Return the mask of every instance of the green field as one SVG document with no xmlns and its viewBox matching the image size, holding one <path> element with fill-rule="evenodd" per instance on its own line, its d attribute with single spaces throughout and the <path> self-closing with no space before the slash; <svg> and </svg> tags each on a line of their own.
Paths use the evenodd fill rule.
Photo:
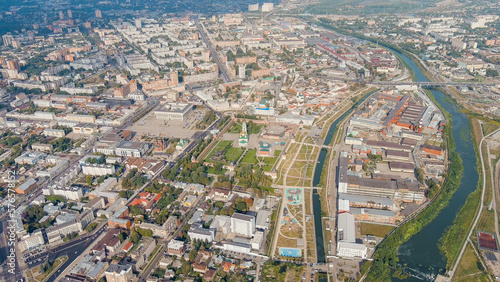
<svg viewBox="0 0 500 282">
<path fill-rule="evenodd" d="M 384 237 L 391 231 L 395 228 L 394 226 L 382 225 L 366 223 L 362 222 L 361 224 L 360 222 L 361 235 L 373 235 L 377 237 Z"/>
<path fill-rule="evenodd" d="M 370 14 L 388 13 L 415 12 L 426 8 L 435 6 L 434 4 L 440 1 L 435 0 L 430 0 L 422 1 L 417 3 L 410 0 L 396 0 L 376 1 L 354 0 L 348 0 L 328 1 L 324 0 L 317 4 L 313 4 L 306 8 L 306 12 L 313 14 L 334 14 L 339 13 L 352 15 L 354 14 L 358 15 L 363 14 L 363 15 Z"/>
<path fill-rule="evenodd" d="M 241 156 L 244 152 L 246 150 L 242 148 L 238 148 L 230 147 L 225 154 L 225 157 L 226 161 L 231 162 L 236 162 Z"/>
<path fill-rule="evenodd" d="M 209 153 L 208 153 L 204 159 L 205 162 L 209 162 L 214 161 L 210 158 L 218 151 L 220 151 L 224 153 L 225 154 L 232 146 L 233 141 L 219 141 Z"/>
<path fill-rule="evenodd" d="M 257 164 L 258 162 L 257 157 L 256 159 L 256 154 L 257 150 L 255 149 L 250 149 L 250 151 L 249 149 L 243 158 L 242 157 L 241 163 L 248 164 Z"/>
</svg>

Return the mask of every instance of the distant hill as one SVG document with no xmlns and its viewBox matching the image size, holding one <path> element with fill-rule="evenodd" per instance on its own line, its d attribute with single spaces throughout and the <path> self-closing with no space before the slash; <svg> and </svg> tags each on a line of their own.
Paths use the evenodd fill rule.
<svg viewBox="0 0 500 282">
<path fill-rule="evenodd" d="M 320 3 L 310 6 L 305 9 L 305 13 L 316 14 L 327 14 L 356 15 L 363 16 L 361 15 L 404 13 L 413 13 L 425 9 L 433 7 L 438 3 L 444 0 L 363 0 L 325 0 Z"/>
</svg>

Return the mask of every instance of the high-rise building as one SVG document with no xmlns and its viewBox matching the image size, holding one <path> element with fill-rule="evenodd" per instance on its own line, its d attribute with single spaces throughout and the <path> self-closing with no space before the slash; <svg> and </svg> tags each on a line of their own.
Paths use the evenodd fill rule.
<svg viewBox="0 0 500 282">
<path fill-rule="evenodd" d="M 69 19 L 73 18 L 72 11 L 70 9 L 67 11 L 68 17 L 69 18 L 71 18 Z"/>
<path fill-rule="evenodd" d="M 239 66 L 239 78 L 244 79 L 246 74 L 246 65 L 242 64 L 240 65 Z"/>
<path fill-rule="evenodd" d="M 12 40 L 13 42 L 14 38 L 11 34 L 6 34 L 2 36 L 3 44 L 6 46 L 11 46 L 12 44 Z"/>
<path fill-rule="evenodd" d="M 262 6 L 262 12 L 269 12 L 273 10 L 274 8 L 274 4 L 272 3 L 263 3 Z"/>
<path fill-rule="evenodd" d="M 141 19 L 135 19 L 135 23 L 136 27 L 140 29 L 141 27 L 142 29 L 142 24 Z"/>
<path fill-rule="evenodd" d="M 95 12 L 96 19 L 97 18 L 102 18 L 102 13 L 98 8 Z"/>
<path fill-rule="evenodd" d="M 14 39 L 12 42 L 13 49 L 14 48 L 21 48 L 21 44 L 19 39 Z"/>
<path fill-rule="evenodd" d="M 60 20 L 64 20 L 64 12 L 63 11 L 59 11 L 59 16 Z"/>
<path fill-rule="evenodd" d="M 254 216 L 246 215 L 247 214 L 234 213 L 231 218 L 231 232 L 235 233 L 235 234 L 244 236 L 248 237 L 252 237 L 255 232 L 256 227 L 255 226 L 255 218 Z"/>
<path fill-rule="evenodd" d="M 251 11 L 258 11 L 259 9 L 259 3 L 255 3 L 257 4 L 251 4 L 248 6 L 248 10 Z"/>
<path fill-rule="evenodd" d="M 20 71 L 20 69 L 19 64 L 17 60 L 11 60 L 7 61 L 7 68 L 10 69 Z"/>
</svg>

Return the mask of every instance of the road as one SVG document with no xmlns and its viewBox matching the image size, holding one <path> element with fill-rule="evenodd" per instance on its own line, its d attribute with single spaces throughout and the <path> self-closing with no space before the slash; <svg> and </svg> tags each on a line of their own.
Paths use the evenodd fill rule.
<svg viewBox="0 0 500 282">
<path fill-rule="evenodd" d="M 195 24 L 198 30 L 199 31 L 203 41 L 204 41 L 211 54 L 218 66 L 219 70 L 222 75 L 223 79 L 226 83 L 231 81 L 229 76 L 228 75 L 225 66 L 220 60 L 216 52 L 210 42 L 205 32 L 199 22 L 198 17 L 194 18 Z"/>
<path fill-rule="evenodd" d="M 484 201 L 484 197 L 486 189 L 486 172 L 484 163 L 482 145 L 485 139 L 489 137 L 499 131 L 500 129 L 498 129 L 483 137 L 480 142 L 479 147 L 479 152 L 482 170 L 482 174 L 483 184 L 482 190 L 481 201 L 479 206 L 479 210 L 477 214 L 473 224 L 470 228 L 469 232 L 463 244 L 462 248 L 458 257 L 453 267 L 448 274 L 450 281 L 453 279 L 454 274 L 455 274 L 461 259 L 465 251 L 469 239 L 474 231 L 477 224 L 480 218 L 483 209 Z"/>
<path fill-rule="evenodd" d="M 74 248 L 75 246 L 84 245 L 83 243 L 89 241 L 87 240 L 93 239 L 100 234 L 106 230 L 106 223 L 93 232 L 78 238 L 69 242 L 65 243 L 47 251 L 41 253 L 37 255 L 32 259 L 33 263 L 27 265 L 30 267 L 36 266 L 45 262 L 46 261 L 38 261 L 38 258 L 42 258 L 48 255 L 50 259 L 51 258 L 56 258 L 57 254 L 66 252 L 66 251 Z"/>
</svg>

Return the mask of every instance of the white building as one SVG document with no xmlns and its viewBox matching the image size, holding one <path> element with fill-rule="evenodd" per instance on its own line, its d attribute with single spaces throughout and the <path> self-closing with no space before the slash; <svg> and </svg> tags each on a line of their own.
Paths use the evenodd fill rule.
<svg viewBox="0 0 500 282">
<path fill-rule="evenodd" d="M 30 234 L 27 234 L 22 237 L 21 248 L 24 250 L 29 250 L 45 244 L 44 238 L 41 230 L 37 230 Z"/>
<path fill-rule="evenodd" d="M 354 215 L 347 213 L 342 213 L 338 215 L 338 233 L 337 237 L 338 241 L 337 246 L 337 254 L 339 257 L 362 258 L 366 258 L 367 252 L 367 248 L 364 244 L 356 243 L 355 222 Z"/>
<path fill-rule="evenodd" d="M 72 233 L 77 233 L 82 231 L 82 228 L 81 223 L 75 220 L 72 220 L 61 225 L 57 225 L 46 229 L 46 233 L 49 243 L 53 243 L 58 241 L 62 239 L 62 237 Z"/>
<path fill-rule="evenodd" d="M 69 200 L 77 201 L 81 199 L 83 196 L 82 189 L 79 187 L 60 187 L 56 186 L 52 185 L 54 186 L 43 187 L 42 191 L 45 196 L 56 195 L 58 195 L 63 196 Z"/>
<path fill-rule="evenodd" d="M 203 241 L 212 242 L 213 241 L 215 236 L 214 231 L 210 229 L 206 229 L 195 227 L 192 226 L 189 230 L 188 232 L 188 236 L 189 236 L 191 240 L 199 240 Z"/>
<path fill-rule="evenodd" d="M 238 253 L 245 253 L 247 254 L 251 252 L 251 248 L 252 248 L 250 244 L 241 243 L 237 242 L 226 242 L 222 244 L 222 249 L 226 251 L 230 251 Z M 217 245 L 216 248 L 218 247 Z"/>
<path fill-rule="evenodd" d="M 116 172 L 115 167 L 114 165 L 96 164 L 87 164 L 82 166 L 82 171 L 85 175 L 100 176 L 106 175 L 113 174 Z"/>
<path fill-rule="evenodd" d="M 155 117 L 160 120 L 172 120 L 185 121 L 186 119 L 193 110 L 193 104 L 187 103 L 167 103 L 162 109 L 156 110 L 154 111 Z"/>
<path fill-rule="evenodd" d="M 340 257 L 361 258 L 366 258 L 367 251 L 367 247 L 364 244 L 356 243 L 339 241 L 337 245 L 337 255 Z"/>
<path fill-rule="evenodd" d="M 313 124 L 315 116 L 311 115 L 294 115 L 290 113 L 286 113 L 282 115 L 278 115 L 276 118 L 276 122 L 280 123 L 284 123 L 301 125 L 310 126 Z"/>
<path fill-rule="evenodd" d="M 225 235 L 227 235 L 231 230 L 231 217 L 222 215 L 216 215 L 212 222 L 210 226 L 210 229 L 213 229 L 223 233 Z"/>
<path fill-rule="evenodd" d="M 232 217 L 231 218 L 231 232 L 235 233 L 235 234 L 244 236 L 248 237 L 252 237 L 255 232 L 256 227 L 255 226 L 255 217 L 248 215 L 238 213 L 234 213 Z"/>
<path fill-rule="evenodd" d="M 263 3 L 262 6 L 262 12 L 269 12 L 273 10 L 274 8 L 274 4 L 272 3 Z"/>
<path fill-rule="evenodd" d="M 254 237 L 252 238 L 251 243 L 252 249 L 256 250 L 260 250 L 260 249 L 262 246 L 264 238 L 264 233 L 261 231 L 256 231 Z"/>
</svg>

